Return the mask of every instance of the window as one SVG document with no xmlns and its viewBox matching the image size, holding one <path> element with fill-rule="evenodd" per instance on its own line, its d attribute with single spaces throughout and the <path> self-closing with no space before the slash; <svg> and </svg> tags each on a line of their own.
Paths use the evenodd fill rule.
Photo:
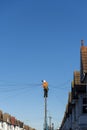
<svg viewBox="0 0 87 130">
<path fill-rule="evenodd" d="M 87 104 L 87 98 L 83 98 L 83 104 Z"/>
<path fill-rule="evenodd" d="M 83 107 L 82 110 L 83 108 L 83 113 L 87 113 L 87 97 L 83 98 Z"/>
<path fill-rule="evenodd" d="M 87 113 L 87 106 L 83 106 L 83 113 Z"/>
</svg>

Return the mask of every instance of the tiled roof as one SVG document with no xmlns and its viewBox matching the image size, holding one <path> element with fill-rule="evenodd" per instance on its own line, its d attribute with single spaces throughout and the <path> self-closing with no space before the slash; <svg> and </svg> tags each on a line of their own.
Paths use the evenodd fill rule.
<svg viewBox="0 0 87 130">
<path fill-rule="evenodd" d="M 83 73 L 87 73 L 87 46 L 81 46 L 81 68 Z"/>
<path fill-rule="evenodd" d="M 72 92 L 69 92 L 68 99 L 68 103 L 71 103 L 72 101 Z"/>
<path fill-rule="evenodd" d="M 35 130 L 35 129 L 30 127 L 30 126 L 25 125 L 24 123 L 19 120 L 18 120 L 13 116 L 11 116 L 11 115 L 7 113 L 2 113 L 4 112 L 0 110 L 0 122 L 6 122 L 8 124 L 15 126 L 17 126 L 23 129 L 23 126 L 25 130 Z"/>
<path fill-rule="evenodd" d="M 81 84 L 80 81 L 80 72 L 79 71 L 75 71 L 74 74 L 74 84 L 76 85 L 80 85 Z"/>
</svg>

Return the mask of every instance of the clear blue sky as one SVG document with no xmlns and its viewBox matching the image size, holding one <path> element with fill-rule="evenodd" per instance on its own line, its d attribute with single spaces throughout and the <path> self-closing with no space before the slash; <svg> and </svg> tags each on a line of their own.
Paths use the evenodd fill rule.
<svg viewBox="0 0 87 130">
<path fill-rule="evenodd" d="M 49 85 L 48 110 L 48 116 L 52 116 L 52 121 L 55 125 L 55 129 L 59 125 L 63 117 L 68 96 L 68 92 L 70 91 L 71 86 L 71 82 L 73 79 L 73 72 L 76 70 L 80 70 L 80 40 L 83 39 L 85 40 L 85 45 L 87 45 L 87 0 L 28 0 L 0 0 L 0 109 L 14 116 L 32 127 L 34 127 L 38 130 L 42 130 L 44 121 L 44 106 L 43 89 L 41 85 L 41 80 L 44 79 L 48 81 Z"/>
</svg>

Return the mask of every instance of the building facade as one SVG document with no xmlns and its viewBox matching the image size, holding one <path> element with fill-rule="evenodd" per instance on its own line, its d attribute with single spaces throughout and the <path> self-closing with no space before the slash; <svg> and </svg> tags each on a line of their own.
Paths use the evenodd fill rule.
<svg viewBox="0 0 87 130">
<path fill-rule="evenodd" d="M 71 84 L 71 92 L 69 94 L 68 99 L 68 103 L 67 103 L 64 116 L 59 130 L 87 130 L 87 46 L 85 46 L 82 44 L 80 51 L 80 71 L 75 71 L 73 75 L 73 80 Z"/>
</svg>

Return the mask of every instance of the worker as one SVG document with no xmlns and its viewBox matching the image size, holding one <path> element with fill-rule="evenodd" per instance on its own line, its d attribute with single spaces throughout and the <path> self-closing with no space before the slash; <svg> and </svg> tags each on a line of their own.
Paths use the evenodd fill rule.
<svg viewBox="0 0 87 130">
<path fill-rule="evenodd" d="M 48 82 L 44 80 L 42 80 L 42 85 L 44 89 L 44 97 L 48 97 Z"/>
</svg>

